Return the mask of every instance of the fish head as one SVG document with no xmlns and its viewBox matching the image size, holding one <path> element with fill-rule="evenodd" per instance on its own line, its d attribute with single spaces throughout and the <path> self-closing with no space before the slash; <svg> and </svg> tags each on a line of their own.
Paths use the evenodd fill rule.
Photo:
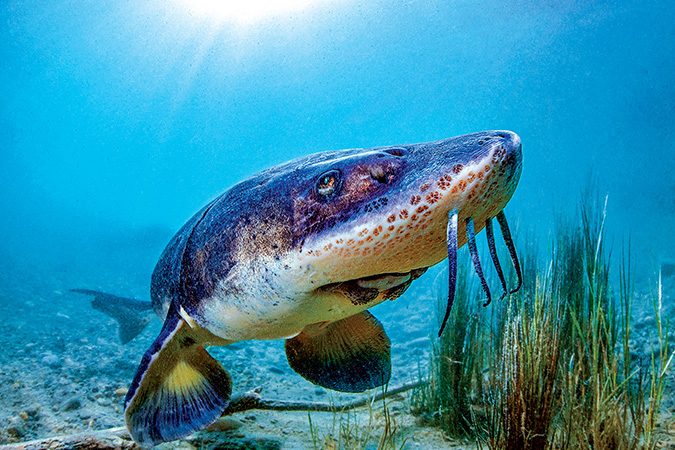
<svg viewBox="0 0 675 450">
<path fill-rule="evenodd" d="M 337 152 L 304 166 L 296 176 L 292 196 L 292 250 L 300 269 L 297 283 L 305 283 L 308 289 L 352 282 L 362 286 L 391 287 L 415 277 L 447 256 L 446 233 L 449 212 L 456 209 L 460 221 L 472 218 L 477 232 L 483 228 L 487 221 L 502 211 L 514 192 L 522 171 L 522 150 L 519 135 L 509 131 L 485 131 L 433 142 Z M 466 242 L 466 231 L 460 228 L 458 237 L 459 247 Z"/>
</svg>

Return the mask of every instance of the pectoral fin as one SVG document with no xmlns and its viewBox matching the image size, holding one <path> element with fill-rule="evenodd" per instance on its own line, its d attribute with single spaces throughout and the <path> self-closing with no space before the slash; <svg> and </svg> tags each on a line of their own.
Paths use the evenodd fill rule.
<svg viewBox="0 0 675 450">
<path fill-rule="evenodd" d="M 228 374 L 217 361 L 210 356 L 203 346 L 206 331 L 198 328 L 191 328 L 171 307 L 159 336 L 144 355 L 125 400 L 125 415 L 127 426 L 134 440 L 142 445 L 152 445 L 186 436 L 210 424 L 220 416 L 228 404 L 231 393 L 231 381 Z"/>
<path fill-rule="evenodd" d="M 290 366 L 298 373 L 312 383 L 334 390 L 346 392 L 360 392 L 386 384 L 389 380 L 391 372 L 390 351 L 390 341 L 381 324 L 371 313 L 365 311 L 359 314 L 325 325 L 312 325 L 307 327 L 297 336 L 286 341 L 286 353 Z"/>
</svg>

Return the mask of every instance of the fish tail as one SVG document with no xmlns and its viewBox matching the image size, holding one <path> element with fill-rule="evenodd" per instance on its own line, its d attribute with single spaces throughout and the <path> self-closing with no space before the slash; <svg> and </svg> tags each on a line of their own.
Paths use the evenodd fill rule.
<svg viewBox="0 0 675 450">
<path fill-rule="evenodd" d="M 72 292 L 93 296 L 91 303 L 93 308 L 111 317 L 117 321 L 118 325 L 118 335 L 121 343 L 126 344 L 142 332 L 151 319 L 152 315 L 152 307 L 150 302 L 127 298 L 114 295 L 99 291 L 87 289 L 71 289 Z"/>
</svg>

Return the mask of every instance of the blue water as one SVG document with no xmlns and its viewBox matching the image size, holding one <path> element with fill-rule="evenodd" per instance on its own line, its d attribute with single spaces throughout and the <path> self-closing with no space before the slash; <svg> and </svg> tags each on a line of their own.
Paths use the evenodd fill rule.
<svg viewBox="0 0 675 450">
<path fill-rule="evenodd" d="M 574 210 L 590 178 L 601 196 L 608 195 L 608 233 L 616 252 L 631 238 L 638 273 L 649 283 L 661 261 L 675 261 L 675 155 L 672 138 L 675 134 L 675 3 L 666 1 L 405 1 L 320 1 L 303 9 L 244 23 L 197 14 L 180 1 L 54 2 L 1 2 L 0 7 L 0 295 L 4 357 L 39 366 L 45 352 L 21 353 L 12 335 L 21 333 L 21 341 L 47 344 L 57 335 L 74 355 L 69 332 L 85 337 L 105 323 L 113 340 L 114 324 L 66 292 L 70 287 L 91 287 L 147 299 L 150 271 L 167 240 L 195 211 L 234 183 L 262 169 L 314 151 L 427 141 L 485 129 L 511 129 L 523 140 L 524 168 L 521 182 L 507 210 L 519 230 L 546 238 L 553 233 L 555 217 Z M 136 362 L 152 333 L 134 350 L 116 350 Z M 133 364 L 117 377 L 121 385 L 133 370 Z M 44 426 L 34 436 L 56 430 Z M 11 375 L 21 383 L 20 369 Z"/>
</svg>

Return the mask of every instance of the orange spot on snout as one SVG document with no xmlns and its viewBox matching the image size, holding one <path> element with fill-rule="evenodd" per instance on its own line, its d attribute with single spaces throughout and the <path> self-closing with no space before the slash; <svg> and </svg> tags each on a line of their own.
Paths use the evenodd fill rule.
<svg viewBox="0 0 675 450">
<path fill-rule="evenodd" d="M 441 196 L 439 192 L 434 191 L 430 193 L 425 197 L 426 202 L 430 204 L 433 204 L 440 200 Z"/>
</svg>

